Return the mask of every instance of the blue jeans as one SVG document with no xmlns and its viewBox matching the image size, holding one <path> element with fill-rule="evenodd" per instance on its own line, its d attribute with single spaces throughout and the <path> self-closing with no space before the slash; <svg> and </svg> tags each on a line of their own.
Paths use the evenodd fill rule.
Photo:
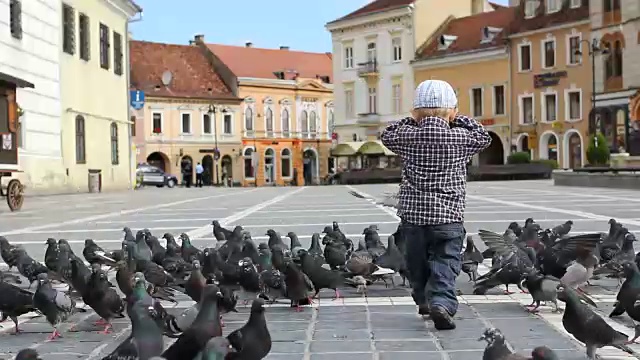
<svg viewBox="0 0 640 360">
<path fill-rule="evenodd" d="M 403 236 L 406 243 L 406 260 L 411 285 L 413 291 L 412 295 L 416 304 L 421 305 L 440 306 L 453 315 L 457 312 L 458 304 L 456 292 L 456 279 L 460 272 L 462 256 L 461 251 L 466 232 L 462 223 L 455 223 L 439 225 L 428 225 L 422 226 L 406 223 L 402 223 L 401 227 Z"/>
</svg>

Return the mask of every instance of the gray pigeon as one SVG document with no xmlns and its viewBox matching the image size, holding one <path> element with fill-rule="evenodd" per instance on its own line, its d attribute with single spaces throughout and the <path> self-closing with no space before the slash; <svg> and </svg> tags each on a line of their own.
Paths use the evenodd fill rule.
<svg viewBox="0 0 640 360">
<path fill-rule="evenodd" d="M 509 348 L 506 343 L 505 338 L 503 334 L 499 329 L 493 328 L 489 328 L 484 331 L 482 335 L 477 341 L 486 341 L 487 345 L 485 348 L 483 355 L 482 360 L 498 360 L 507 359 L 514 354 Z"/>
<path fill-rule="evenodd" d="M 560 312 L 560 311 L 557 301 L 557 288 L 560 283 L 560 280 L 552 276 L 546 275 L 533 271 L 526 275 L 523 284 L 529 291 L 532 298 L 532 302 L 528 307 L 528 312 L 537 312 L 541 302 L 549 302 L 553 303 L 555 307 L 553 312 Z"/>
<path fill-rule="evenodd" d="M 147 233 L 150 233 L 148 229 L 144 229 L 137 232 L 135 240 L 135 256 L 137 260 L 151 261 L 153 256 L 151 250 L 147 244 Z"/>
<path fill-rule="evenodd" d="M 571 265 L 567 267 L 566 272 L 560 280 L 564 285 L 573 289 L 577 289 L 587 283 L 593 274 L 595 266 L 598 264 L 598 259 L 594 254 L 590 254 L 584 258 L 578 257 Z"/>
<path fill-rule="evenodd" d="M 137 350 L 139 360 L 147 360 L 155 356 L 159 356 L 162 352 L 164 347 L 163 342 L 163 332 L 156 324 L 150 313 L 155 311 L 154 307 L 149 307 L 142 302 L 135 302 L 129 314 L 131 316 L 132 330 L 132 334 Z"/>
<path fill-rule="evenodd" d="M 214 337 L 208 341 L 206 346 L 204 350 L 201 355 L 201 360 L 210 360 L 229 359 L 228 354 L 234 351 L 228 340 L 224 337 Z"/>
<path fill-rule="evenodd" d="M 398 210 L 399 205 L 399 201 L 398 192 L 393 193 L 391 192 L 386 192 L 383 194 L 381 199 L 378 199 L 366 196 L 360 192 L 354 191 L 348 191 L 353 196 L 361 199 L 365 199 L 373 202 L 377 205 L 381 205 L 386 207 L 390 207 Z"/>
<path fill-rule="evenodd" d="M 64 292 L 58 291 L 52 287 L 47 275 L 45 273 L 37 275 L 38 285 L 33 297 L 33 306 L 45 316 L 47 320 L 55 329 L 49 337 L 49 341 L 62 336 L 57 328 L 59 324 L 66 320 L 70 316 L 78 311 L 85 312 L 86 310 L 76 308 L 76 304 L 74 300 Z"/>
</svg>

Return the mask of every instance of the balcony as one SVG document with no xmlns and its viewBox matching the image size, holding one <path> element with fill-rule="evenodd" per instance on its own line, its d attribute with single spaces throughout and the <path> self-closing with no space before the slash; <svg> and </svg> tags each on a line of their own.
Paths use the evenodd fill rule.
<svg viewBox="0 0 640 360">
<path fill-rule="evenodd" d="M 358 63 L 358 74 L 360 77 L 367 78 L 377 78 L 379 75 L 379 71 L 376 60 L 372 60 L 362 63 Z"/>
<path fill-rule="evenodd" d="M 623 89 L 623 80 L 622 76 L 611 76 L 605 79 L 604 90 L 608 92 L 618 91 Z"/>
<path fill-rule="evenodd" d="M 357 118 L 356 122 L 358 125 L 367 126 L 377 126 L 381 125 L 381 117 L 379 114 L 375 113 L 361 113 L 363 114 L 358 114 L 358 118 Z"/>
</svg>

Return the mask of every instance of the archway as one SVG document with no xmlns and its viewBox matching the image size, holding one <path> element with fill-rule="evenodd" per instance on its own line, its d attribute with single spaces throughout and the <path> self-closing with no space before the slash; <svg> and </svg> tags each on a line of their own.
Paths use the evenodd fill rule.
<svg viewBox="0 0 640 360">
<path fill-rule="evenodd" d="M 233 180 L 233 171 L 232 158 L 228 155 L 226 155 L 221 158 L 220 164 L 221 172 L 221 178 L 223 183 L 226 183 Z"/>
<path fill-rule="evenodd" d="M 165 172 L 169 171 L 168 170 L 169 159 L 167 155 L 161 152 L 153 152 L 147 157 L 146 161 L 149 165 L 154 166 L 164 171 Z"/>
<path fill-rule="evenodd" d="M 318 157 L 315 149 L 311 148 L 307 148 L 303 153 L 303 176 L 305 185 L 310 185 L 314 183 L 314 178 L 317 178 L 319 176 L 318 171 Z"/>
<path fill-rule="evenodd" d="M 205 155 L 202 159 L 202 165 L 204 170 L 203 175 L 203 184 L 208 186 L 213 184 L 215 180 L 214 165 L 213 157 L 210 155 Z"/>
<path fill-rule="evenodd" d="M 504 165 L 504 147 L 501 139 L 495 132 L 489 131 L 492 140 L 490 146 L 479 154 L 479 165 Z"/>
<path fill-rule="evenodd" d="M 582 136 L 578 131 L 574 129 L 570 129 L 564 134 L 563 141 L 563 167 L 572 169 L 579 168 L 583 167 L 583 148 L 584 144 Z"/>
<path fill-rule="evenodd" d="M 185 185 L 189 184 L 189 185 L 193 183 L 193 173 L 194 171 L 193 160 L 190 156 L 186 155 L 182 157 L 180 165 L 181 169 L 181 173 L 183 177 L 183 184 Z"/>
<path fill-rule="evenodd" d="M 552 131 L 546 131 L 540 136 L 539 153 L 539 158 L 541 159 L 558 160 L 558 138 L 556 134 Z"/>
<path fill-rule="evenodd" d="M 276 174 L 275 169 L 275 151 L 271 148 L 266 148 L 264 155 L 264 164 L 265 184 L 275 184 L 276 179 L 275 174 Z"/>
<path fill-rule="evenodd" d="M 525 152 L 530 153 L 529 138 L 528 134 L 527 133 L 523 133 L 518 136 L 518 137 L 516 141 L 516 147 L 518 152 Z"/>
</svg>

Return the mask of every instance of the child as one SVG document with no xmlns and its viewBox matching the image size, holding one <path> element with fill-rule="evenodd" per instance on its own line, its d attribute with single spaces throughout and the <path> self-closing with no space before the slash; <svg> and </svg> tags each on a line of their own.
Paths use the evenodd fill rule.
<svg viewBox="0 0 640 360">
<path fill-rule="evenodd" d="M 406 258 L 414 299 L 421 315 L 430 315 L 437 330 L 454 329 L 453 315 L 457 312 L 456 280 L 461 268 L 461 252 L 466 233 L 463 225 L 466 190 L 466 166 L 472 156 L 487 148 L 491 142 L 491 137 L 481 124 L 473 119 L 457 114 L 457 97 L 452 87 L 446 82 L 438 80 L 428 80 L 421 83 L 416 89 L 411 117 L 390 123 L 383 131 L 381 139 L 385 146 L 403 159 L 402 181 L 399 193 L 398 215 L 401 219 L 401 231 L 406 243 Z"/>
</svg>

